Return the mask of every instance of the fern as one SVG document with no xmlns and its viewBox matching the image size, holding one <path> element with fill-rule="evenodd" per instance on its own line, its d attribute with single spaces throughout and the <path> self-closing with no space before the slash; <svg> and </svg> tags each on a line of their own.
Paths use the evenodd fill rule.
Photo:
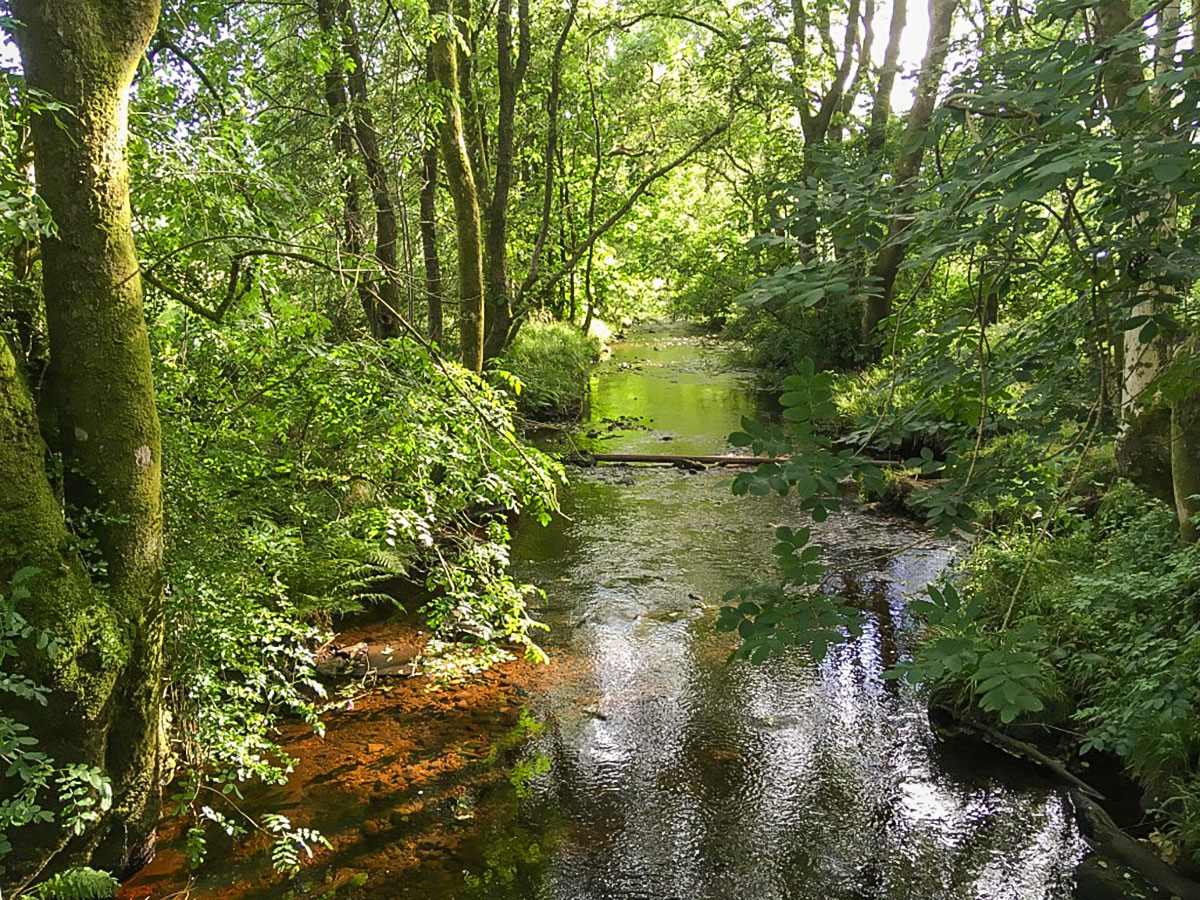
<svg viewBox="0 0 1200 900">
<path fill-rule="evenodd" d="M 107 900 L 114 897 L 120 884 L 111 874 L 86 867 L 71 869 L 56 875 L 36 886 L 28 895 L 35 900 Z"/>
</svg>

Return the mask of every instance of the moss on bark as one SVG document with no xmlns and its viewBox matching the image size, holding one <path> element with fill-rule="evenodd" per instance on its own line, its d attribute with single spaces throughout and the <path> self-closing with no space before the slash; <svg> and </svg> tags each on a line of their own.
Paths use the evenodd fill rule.
<svg viewBox="0 0 1200 900">
<path fill-rule="evenodd" d="M 440 131 L 444 171 L 454 205 L 458 251 L 458 281 L 460 301 L 460 359 L 465 367 L 477 373 L 482 371 L 484 340 L 484 290 L 481 211 L 471 158 L 466 142 L 459 91 L 458 58 L 454 29 L 454 12 L 450 0 L 431 0 L 430 13 L 443 20 L 442 29 L 433 46 L 433 68 L 443 95 L 444 113 Z"/>
<path fill-rule="evenodd" d="M 104 568 L 89 585 L 50 488 L 25 392 L 7 351 L 1 364 L 4 467 L 22 471 L 25 483 L 7 489 L 1 516 L 0 568 L 7 572 L 33 563 L 46 572 L 29 614 L 67 639 L 67 650 L 52 663 L 53 714 L 31 722 L 39 738 L 65 759 L 93 759 L 110 777 L 114 792 L 113 812 L 64 848 L 40 848 L 21 841 L 22 865 L 40 865 L 46 852 L 58 850 L 51 867 L 85 861 L 119 872 L 145 859 L 158 815 L 163 614 L 161 448 L 138 266 L 132 235 L 126 150 L 128 95 L 136 67 L 158 22 L 159 0 L 15 0 L 12 11 L 23 24 L 17 35 L 27 82 L 63 105 L 70 112 L 39 115 L 32 124 L 39 190 L 55 220 L 58 235 L 43 242 L 43 277 L 50 350 L 46 395 L 55 413 L 67 505 L 91 511 Z"/>
</svg>

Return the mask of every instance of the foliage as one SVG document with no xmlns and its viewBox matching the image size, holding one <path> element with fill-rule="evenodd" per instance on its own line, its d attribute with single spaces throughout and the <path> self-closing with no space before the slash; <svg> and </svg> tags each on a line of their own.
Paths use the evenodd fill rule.
<svg viewBox="0 0 1200 900">
<path fill-rule="evenodd" d="M 815 422 L 832 416 L 831 375 L 817 372 L 809 359 L 798 374 L 785 379 L 783 427 L 743 420 L 744 431 L 729 436 L 732 445 L 748 447 L 752 453 L 776 456 L 791 453 L 786 462 L 763 464 L 752 472 L 742 472 L 733 480 L 732 491 L 738 495 L 797 494 L 800 508 L 819 523 L 840 506 L 839 482 L 849 478 L 873 487 L 879 484 L 879 471 L 849 450 L 834 451 L 830 440 L 816 431 Z M 811 544 L 811 530 L 779 526 L 773 552 L 780 570 L 778 580 L 736 588 L 727 594 L 717 622 L 717 629 L 738 632 L 742 642 L 735 654 L 759 662 L 796 644 L 807 646 L 818 661 L 831 646 L 858 632 L 858 613 L 819 589 L 825 568 L 819 561 L 821 547 Z"/>
<path fill-rule="evenodd" d="M 725 330 L 727 336 L 746 342 L 750 348 L 749 361 L 761 369 L 760 380 L 771 387 L 781 387 L 781 373 L 792 373 L 800 360 L 811 359 L 820 370 L 842 370 L 851 365 L 857 355 L 858 312 L 854 304 L 843 300 L 798 309 L 789 306 L 780 311 L 764 306 L 739 310 L 730 320 Z"/>
<path fill-rule="evenodd" d="M 525 414 L 539 418 L 576 416 L 580 413 L 588 391 L 591 371 L 599 355 L 599 341 L 566 322 L 536 319 L 525 323 L 500 362 L 500 366 L 516 379 L 513 388 L 518 409 Z"/>
<path fill-rule="evenodd" d="M 423 607 L 431 627 L 442 636 L 516 642 L 536 656 L 524 603 L 530 589 L 513 583 L 507 571 L 508 529 L 496 512 L 522 510 L 543 521 L 551 512 L 559 467 L 517 441 L 503 397 L 455 367 L 443 372 L 424 350 L 401 342 L 328 344 L 321 318 L 278 320 L 265 315 L 219 329 L 165 316 L 158 338 L 167 461 L 169 614 L 174 625 L 168 637 L 175 744 L 188 772 L 176 787 L 175 809 L 195 816 L 188 849 L 197 861 L 204 853 L 206 821 L 232 835 L 246 833 L 248 822 L 232 807 L 245 780 L 285 781 L 294 765 L 274 742 L 279 717 L 300 717 L 320 729 L 317 705 L 325 690 L 315 678 L 312 651 L 330 617 L 370 604 L 398 602 L 397 585 L 419 579 L 430 593 Z M 278 834 L 273 855 L 291 870 L 319 839 L 266 818 L 252 826 Z"/>
<path fill-rule="evenodd" d="M 57 822 L 65 832 L 78 835 L 112 807 L 112 789 L 107 777 L 96 767 L 77 763 L 61 765 L 39 749 L 37 739 L 29 735 L 30 727 L 20 719 L 35 715 L 52 701 L 52 691 L 22 673 L 22 647 L 32 647 L 35 654 L 49 661 L 58 652 L 58 644 L 53 635 L 30 625 L 15 609 L 17 602 L 29 599 L 28 582 L 37 570 L 26 568 L 15 573 L 8 593 L 0 594 L 0 695 L 7 697 L 5 708 L 14 713 L 0 713 L 0 761 L 6 782 L 12 787 L 9 794 L 0 800 L 0 874 L 3 870 L 3 859 L 12 849 L 13 832 L 25 826 Z"/>
<path fill-rule="evenodd" d="M 28 896 L 34 900 L 105 900 L 115 896 L 119 883 L 111 874 L 86 867 L 80 867 L 61 872 L 42 882 L 29 892 Z"/>
<path fill-rule="evenodd" d="M 438 689 L 466 681 L 500 663 L 515 658 L 512 654 L 500 647 L 475 644 L 451 643 L 434 639 L 427 644 L 420 659 L 420 673 L 431 679 L 431 688 Z"/>
<path fill-rule="evenodd" d="M 982 711 L 994 715 L 1005 725 L 1026 714 L 1038 712 L 1046 708 L 1042 698 L 1051 692 L 1052 680 L 1044 658 L 1048 645 L 1039 638 L 1038 621 L 1024 618 L 1013 630 L 989 631 L 980 598 L 962 596 L 952 583 L 929 587 L 927 599 L 916 599 L 910 603 L 908 612 L 926 625 L 929 632 L 913 658 L 902 663 L 884 677 L 904 677 L 915 683 L 959 690 Z"/>
<path fill-rule="evenodd" d="M 1052 665 L 1052 677 L 1035 695 L 1046 697 L 1058 689 L 1070 696 L 1077 710 L 1072 717 L 1084 732 L 1080 753 L 1111 752 L 1122 758 L 1159 800 L 1180 843 L 1194 852 L 1200 847 L 1200 810 L 1195 803 L 1195 759 L 1200 750 L 1200 636 L 1195 619 L 1197 591 L 1200 587 L 1200 549 L 1178 546 L 1173 512 L 1126 481 L 1119 481 L 1103 495 L 1095 517 L 1061 530 L 1043 544 L 1019 594 L 1014 591 L 1031 549 L 1033 531 L 1005 531 L 978 544 L 965 564 L 962 592 L 978 610 L 979 629 L 996 628 L 1007 616 L 1011 626 L 999 632 L 1001 638 Z"/>
</svg>

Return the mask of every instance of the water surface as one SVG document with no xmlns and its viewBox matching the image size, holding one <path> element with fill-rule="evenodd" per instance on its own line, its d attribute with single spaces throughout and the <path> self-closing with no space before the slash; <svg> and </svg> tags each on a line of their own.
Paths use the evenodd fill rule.
<svg viewBox="0 0 1200 900">
<path fill-rule="evenodd" d="M 532 705 L 548 729 L 526 749 L 539 774 L 496 801 L 497 811 L 482 846 L 515 823 L 537 848 L 515 867 L 499 859 L 475 875 L 487 897 L 589 900 L 624 898 L 771 900 L 787 898 L 947 898 L 1063 898 L 1071 896 L 1071 874 L 1082 848 L 1063 797 L 1046 786 L 1004 784 L 990 760 L 938 747 L 919 698 L 879 675 L 903 650 L 898 630 L 906 597 L 940 573 L 953 551 L 907 524 L 849 509 L 813 528 L 830 568 L 829 585 L 867 610 L 865 634 L 816 665 L 800 650 L 760 666 L 726 662 L 734 640 L 712 628 L 721 596 L 740 581 L 769 577 L 773 526 L 806 521 L 789 499 L 733 497 L 722 483 L 729 473 L 612 467 L 576 472 L 563 500 L 563 520 L 550 530 L 522 529 L 513 552 L 518 576 L 546 587 L 540 617 L 552 626 L 547 648 L 577 673 Z M 594 381 L 589 447 L 615 452 L 718 453 L 728 450 L 724 437 L 767 406 L 720 346 L 682 328 L 660 327 L 636 332 L 604 365 Z M 605 436 L 606 418 L 638 416 L 640 428 Z"/>
</svg>

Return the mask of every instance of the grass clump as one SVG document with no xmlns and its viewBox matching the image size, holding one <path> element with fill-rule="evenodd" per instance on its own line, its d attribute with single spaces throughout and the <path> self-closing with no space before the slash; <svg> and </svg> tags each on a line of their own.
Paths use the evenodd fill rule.
<svg viewBox="0 0 1200 900">
<path fill-rule="evenodd" d="M 599 358 L 600 344 L 598 340 L 581 332 L 570 324 L 556 321 L 534 320 L 524 325 L 502 359 L 500 368 L 515 377 L 514 390 L 518 410 L 528 416 L 541 419 L 567 418 L 579 415 L 588 391 L 591 369 Z"/>
</svg>

